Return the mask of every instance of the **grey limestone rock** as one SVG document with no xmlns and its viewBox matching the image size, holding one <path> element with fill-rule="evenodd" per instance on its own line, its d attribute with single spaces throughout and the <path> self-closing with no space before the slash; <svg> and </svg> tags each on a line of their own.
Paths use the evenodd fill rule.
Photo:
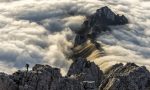
<svg viewBox="0 0 150 90">
<path fill-rule="evenodd" d="M 133 63 L 128 63 L 125 65 L 121 64 L 117 64 L 112 67 L 107 73 L 105 78 L 102 83 L 101 82 L 100 89 L 98 90 L 150 90 L 150 72 L 143 66 L 138 66 Z"/>
<path fill-rule="evenodd" d="M 67 75 L 70 76 L 72 75 L 77 77 L 77 79 L 81 82 L 87 81 L 92 82 L 94 82 L 96 87 L 98 87 L 100 84 L 103 78 L 103 73 L 100 69 L 94 62 L 90 62 L 85 59 L 81 58 L 78 58 L 75 62 L 74 61 L 72 65 L 71 65 Z"/>
</svg>

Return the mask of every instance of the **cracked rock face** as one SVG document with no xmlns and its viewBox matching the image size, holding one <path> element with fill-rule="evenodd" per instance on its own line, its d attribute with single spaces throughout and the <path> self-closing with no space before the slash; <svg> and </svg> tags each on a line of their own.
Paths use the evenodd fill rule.
<svg viewBox="0 0 150 90">
<path fill-rule="evenodd" d="M 10 76 L 3 73 L 0 73 L 0 90 L 17 90 L 17 86 L 15 82 L 11 79 L 8 77 Z"/>
<path fill-rule="evenodd" d="M 97 9 L 97 11 L 93 14 L 87 17 L 87 18 L 84 22 L 81 29 L 78 34 L 86 34 L 91 33 L 89 34 L 93 33 L 91 34 L 102 33 L 100 32 L 105 31 L 107 30 L 109 25 L 123 25 L 128 23 L 128 19 L 123 15 L 115 14 L 111 9 L 106 6 L 104 7 L 103 7 L 99 9 Z"/>
<path fill-rule="evenodd" d="M 76 79 L 72 78 L 67 78 L 63 77 L 65 78 L 61 78 L 58 80 L 56 80 L 52 83 L 51 90 L 85 90 L 83 86 L 83 84 L 81 84 L 81 82 Z"/>
<path fill-rule="evenodd" d="M 97 22 L 102 24 L 105 25 L 103 24 L 108 25 L 123 25 L 128 23 L 128 19 L 123 15 L 116 14 L 113 12 L 111 11 L 113 10 L 109 9 L 107 6 L 103 7 L 97 10 L 95 14 L 91 16 L 91 20 L 95 22 L 96 24 Z M 92 26 L 92 23 L 91 24 Z"/>
<path fill-rule="evenodd" d="M 40 65 L 38 64 L 34 66 L 32 71 L 28 72 L 24 71 L 19 71 L 15 73 L 11 76 L 11 79 L 15 82 L 18 87 L 18 90 L 50 90 L 51 84 L 54 81 L 52 80 L 58 79 L 62 77 L 60 73 L 60 70 L 56 68 L 52 68 L 51 66 L 45 65 Z"/>
<path fill-rule="evenodd" d="M 61 78 L 56 80 L 52 83 L 51 90 L 63 90 L 61 89 L 66 90 L 98 90 L 99 85 L 100 85 L 103 78 L 103 73 L 95 63 L 87 61 L 87 60 L 82 58 L 78 58 L 77 60 L 72 63 L 72 65 L 71 65 L 66 77 Z"/>
<path fill-rule="evenodd" d="M 97 88 L 100 84 L 103 78 L 103 73 L 100 69 L 94 62 L 90 62 L 85 59 L 81 58 L 79 58 L 71 65 L 67 75 L 69 76 L 73 75 L 71 76 L 76 76 L 79 81 L 81 82 L 86 81 L 90 81 L 95 83 L 95 84 Z"/>
<path fill-rule="evenodd" d="M 0 90 L 150 90 L 150 73 L 145 67 L 141 66 L 141 67 L 136 65 L 132 63 L 129 63 L 125 65 L 121 64 L 117 64 L 113 66 L 109 69 L 107 73 L 103 74 L 101 70 L 93 63 L 86 61 L 86 59 L 78 59 L 77 61 L 72 64 L 68 73 L 68 76 L 64 77 L 62 77 L 59 71 L 59 69 L 53 68 L 47 65 L 36 65 L 32 70 L 28 72 L 24 71 L 20 71 L 16 72 L 12 75 L 7 75 L 3 73 L 0 74 Z"/>
<path fill-rule="evenodd" d="M 60 73 L 60 70 L 56 68 L 52 68 L 51 66 L 46 65 L 42 65 L 38 64 L 33 67 L 31 71 L 27 72 L 28 71 L 18 71 L 16 72 L 12 75 L 1 74 L 0 77 L 0 90 L 63 90 L 94 90 L 100 85 L 101 81 L 102 80 L 101 75 L 103 75 L 102 71 L 94 64 L 82 59 L 81 59 L 71 66 L 71 68 L 74 67 L 75 72 L 70 70 L 71 71 L 67 72 L 71 74 L 71 76 L 69 75 L 65 77 L 62 77 Z M 81 68 L 77 69 L 77 67 L 78 66 Z M 74 77 L 72 76 L 77 75 Z M 92 76 L 95 75 L 95 77 Z"/>
<path fill-rule="evenodd" d="M 125 65 L 121 64 L 117 64 L 115 65 L 107 72 L 106 77 L 103 81 L 100 86 L 100 89 L 98 90 L 150 90 L 150 72 L 143 66 L 140 67 L 132 63 L 129 63 Z"/>
</svg>

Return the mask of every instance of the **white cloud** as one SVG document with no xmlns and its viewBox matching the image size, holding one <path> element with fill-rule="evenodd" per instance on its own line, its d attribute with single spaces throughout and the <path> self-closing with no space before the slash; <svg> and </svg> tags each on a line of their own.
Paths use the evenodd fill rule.
<svg viewBox="0 0 150 90">
<path fill-rule="evenodd" d="M 1 0 L 0 7 L 0 41 L 0 62 L 5 65 L 3 65 L 0 70 L 0 71 L 4 71 L 4 68 L 6 68 L 6 72 L 10 72 L 10 70 L 13 71 L 17 69 L 23 69 L 25 64 L 28 63 L 32 66 L 37 63 L 49 64 L 50 65 L 57 67 L 63 68 L 61 72 L 65 72 L 68 68 L 71 62 L 70 62 L 66 56 L 68 56 L 72 53 L 70 49 L 72 45 L 73 40 L 74 36 L 73 30 L 78 30 L 83 22 L 86 14 L 90 14 L 95 11 L 97 6 L 94 6 L 95 3 L 89 3 L 89 1 L 84 2 L 82 1 L 78 1 L 62 0 L 58 1 L 44 0 L 5 0 L 5 2 Z"/>
<path fill-rule="evenodd" d="M 6 70 L 5 72 L 13 71 L 19 68 L 23 68 L 26 63 L 33 65 L 37 63 L 42 63 L 51 65 L 63 68 L 63 73 L 68 68 L 71 62 L 67 60 L 66 55 L 73 53 L 69 49 L 72 45 L 72 39 L 74 38 L 74 34 L 72 31 L 79 29 L 81 25 L 84 20 L 86 15 L 89 15 L 95 12 L 95 10 L 101 7 L 106 5 L 110 7 L 114 11 L 120 14 L 124 14 L 129 18 L 130 24 L 124 26 L 110 27 L 113 29 L 112 33 L 101 35 L 97 40 L 103 43 L 103 46 L 107 54 L 107 56 L 98 59 L 103 60 L 107 59 L 112 60 L 118 62 L 122 60 L 128 60 L 129 58 L 132 60 L 142 60 L 143 63 L 150 59 L 150 35 L 149 31 L 150 27 L 150 17 L 149 6 L 150 2 L 147 0 L 125 0 L 127 1 L 121 0 L 86 0 L 52 0 L 0 0 L 0 56 L 0 60 L 1 64 L 0 71 Z M 139 63 L 139 61 L 136 62 Z"/>
<path fill-rule="evenodd" d="M 96 63 L 100 65 L 101 64 L 105 62 L 105 67 L 110 66 L 111 62 L 113 65 L 115 61 L 116 63 L 121 62 L 133 62 L 142 65 L 150 66 L 150 38 L 149 34 L 150 24 L 150 17 L 149 19 L 150 14 L 149 10 L 150 6 L 149 7 L 150 1 L 140 0 L 125 0 L 127 1 L 121 0 L 115 0 L 109 1 L 107 0 L 106 3 L 110 7 L 116 12 L 123 14 L 125 14 L 125 16 L 127 16 L 130 22 L 128 25 L 111 27 L 112 31 L 113 32 L 109 33 L 99 36 L 97 40 L 100 42 L 102 42 L 104 45 L 104 50 L 106 51 L 107 55 L 96 60 Z M 99 61 L 100 59 L 101 61 L 101 62 Z M 150 69 L 149 66 L 148 68 Z"/>
</svg>

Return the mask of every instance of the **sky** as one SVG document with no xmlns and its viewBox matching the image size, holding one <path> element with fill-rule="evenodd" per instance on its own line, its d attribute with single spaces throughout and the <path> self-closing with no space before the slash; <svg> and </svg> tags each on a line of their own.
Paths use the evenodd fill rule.
<svg viewBox="0 0 150 90">
<path fill-rule="evenodd" d="M 74 31 L 78 30 L 85 19 L 86 16 L 91 14 L 101 7 L 106 6 L 110 7 L 114 12 L 120 14 L 124 14 L 129 20 L 129 24 L 121 26 L 110 26 L 113 32 L 107 32 L 101 35 L 97 38 L 97 42 L 101 43 L 106 53 L 106 56 L 95 59 L 94 62 L 102 68 L 106 69 L 105 68 L 113 64 L 120 62 L 132 62 L 149 67 L 150 63 L 150 5 L 150 1 L 148 0 L 88 0 L 0 0 L 0 72 L 11 73 L 19 69 L 24 69 L 25 64 L 29 63 L 31 67 L 38 63 L 39 64 L 47 64 L 56 67 L 61 68 L 63 74 L 65 73 L 72 62 L 71 60 L 68 60 L 68 56 L 73 52 L 69 49 L 73 46 L 73 42 L 75 35 Z"/>
</svg>

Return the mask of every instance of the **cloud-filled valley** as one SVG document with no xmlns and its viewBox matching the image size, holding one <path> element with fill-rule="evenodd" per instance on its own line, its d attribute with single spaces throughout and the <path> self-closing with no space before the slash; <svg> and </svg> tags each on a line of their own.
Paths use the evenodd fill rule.
<svg viewBox="0 0 150 90">
<path fill-rule="evenodd" d="M 130 22 L 128 25 L 118 26 L 112 27 L 111 25 L 112 32 L 107 32 L 101 35 L 96 40 L 101 43 L 106 53 L 106 56 L 96 59 L 95 62 L 100 65 L 104 62 L 110 61 L 110 63 L 115 62 L 136 62 L 143 65 L 150 65 L 150 5 L 149 7 L 150 1 L 146 0 L 118 0 L 107 1 L 101 0 L 57 0 L 0 0 L 0 61 L 0 70 L 5 72 L 10 73 L 18 69 L 23 69 L 25 64 L 28 63 L 32 66 L 38 63 L 47 64 L 58 67 L 62 68 L 64 73 L 69 66 L 71 62 L 67 56 L 72 53 L 70 49 L 73 44 L 73 40 L 75 36 L 74 31 L 78 30 L 85 19 L 85 17 L 95 12 L 99 8 L 105 5 L 109 7 L 115 12 L 120 14 L 124 14 L 128 18 Z"/>
</svg>

